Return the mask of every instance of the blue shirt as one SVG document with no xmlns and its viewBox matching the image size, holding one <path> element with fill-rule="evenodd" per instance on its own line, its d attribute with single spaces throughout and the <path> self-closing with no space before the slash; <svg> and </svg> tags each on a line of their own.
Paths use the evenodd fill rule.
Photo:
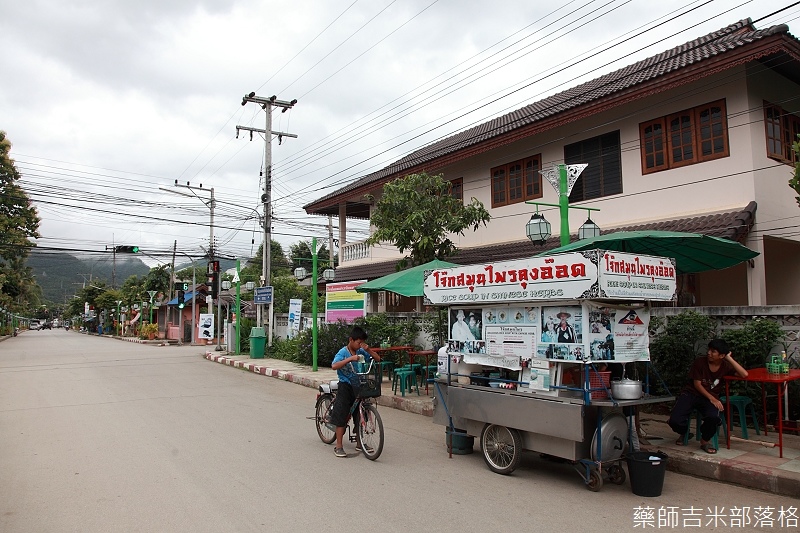
<svg viewBox="0 0 800 533">
<path fill-rule="evenodd" d="M 340 382 L 341 381 L 346 381 L 355 387 L 359 387 L 359 380 L 354 367 L 352 363 L 348 363 L 336 371 Z M 332 364 L 346 359 L 352 356 L 347 346 L 344 346 L 335 356 L 332 362 Z M 366 350 L 359 348 L 356 353 L 364 356 L 367 363 L 371 360 L 371 356 Z"/>
</svg>

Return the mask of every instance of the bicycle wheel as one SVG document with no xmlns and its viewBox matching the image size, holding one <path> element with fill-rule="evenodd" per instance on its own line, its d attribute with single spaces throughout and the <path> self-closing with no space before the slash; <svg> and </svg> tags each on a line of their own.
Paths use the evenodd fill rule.
<svg viewBox="0 0 800 533">
<path fill-rule="evenodd" d="M 368 403 L 362 403 L 360 409 L 360 418 L 358 426 L 357 436 L 362 452 L 367 459 L 375 460 L 381 455 L 384 442 L 384 437 L 382 420 L 375 405 Z"/>
<path fill-rule="evenodd" d="M 332 425 L 325 423 L 325 419 L 330 416 L 331 407 L 333 402 L 333 396 L 330 394 L 323 394 L 317 399 L 316 406 L 316 414 L 315 418 L 317 431 L 320 438 L 325 444 L 331 444 L 336 440 L 335 429 Z"/>
<path fill-rule="evenodd" d="M 500 425 L 487 424 L 483 430 L 480 439 L 480 446 L 483 453 L 485 462 L 490 469 L 498 474 L 507 475 L 513 472 L 517 467 L 521 459 L 522 445 L 522 440 L 517 431 Z"/>
</svg>

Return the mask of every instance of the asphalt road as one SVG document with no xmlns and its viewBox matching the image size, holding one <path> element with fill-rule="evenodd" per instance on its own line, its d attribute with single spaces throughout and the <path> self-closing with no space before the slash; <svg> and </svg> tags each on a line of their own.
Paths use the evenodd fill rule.
<svg viewBox="0 0 800 533">
<path fill-rule="evenodd" d="M 599 493 L 589 492 L 572 466 L 547 461 L 528 453 L 512 476 L 491 474 L 479 453 L 447 458 L 444 427 L 433 425 L 430 418 L 381 407 L 387 440 L 381 459 L 371 463 L 346 445 L 351 456 L 340 460 L 318 439 L 312 418 L 315 390 L 205 361 L 200 347 L 154 347 L 58 330 L 28 332 L 0 343 L 0 532 L 134 532 L 335 531 L 339 530 L 468 532 L 525 531 L 641 531 L 639 508 L 650 508 L 657 527 L 659 509 L 675 508 L 661 518 L 711 531 L 728 529 L 732 508 L 747 507 L 752 527 L 759 508 L 773 507 L 776 522 L 762 530 L 778 529 L 777 510 L 798 504 L 783 497 L 669 473 L 660 498 L 644 498 L 632 495 L 629 483 L 619 486 L 607 483 Z"/>
</svg>

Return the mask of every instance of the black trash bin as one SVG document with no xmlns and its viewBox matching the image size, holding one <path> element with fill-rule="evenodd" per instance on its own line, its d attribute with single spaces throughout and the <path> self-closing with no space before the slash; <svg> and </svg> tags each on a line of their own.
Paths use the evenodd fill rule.
<svg viewBox="0 0 800 533">
<path fill-rule="evenodd" d="M 627 461 L 632 491 L 635 495 L 646 497 L 656 497 L 661 496 L 668 458 L 666 454 L 660 451 L 655 452 L 639 451 L 629 453 L 627 457 Z"/>
</svg>

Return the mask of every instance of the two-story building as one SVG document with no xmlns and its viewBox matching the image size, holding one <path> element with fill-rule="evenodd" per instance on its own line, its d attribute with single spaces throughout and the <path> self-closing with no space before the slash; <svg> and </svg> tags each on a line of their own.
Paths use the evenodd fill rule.
<svg viewBox="0 0 800 533">
<path fill-rule="evenodd" d="M 345 242 L 347 218 L 369 219 L 371 206 L 365 195 L 380 197 L 384 183 L 417 171 L 440 174 L 453 183 L 453 192 L 463 198 L 477 197 L 493 215 L 487 227 L 453 238 L 460 251 L 448 260 L 462 265 L 526 257 L 559 246 L 558 211 L 540 210 L 553 225 L 553 235 L 544 245 L 535 245 L 526 238 L 525 227 L 535 209 L 525 201 L 558 202 L 557 193 L 539 172 L 558 164 L 588 163 L 570 194 L 570 204 L 600 208 L 592 217 L 604 233 L 623 230 L 652 229 L 694 232 L 736 240 L 761 254 L 755 259 L 724 270 L 681 276 L 678 305 L 780 305 L 800 302 L 800 281 L 795 265 L 800 264 L 800 209 L 788 184 L 797 158 L 791 147 L 800 132 L 800 43 L 783 24 L 757 30 L 749 18 L 431 144 L 304 207 L 308 213 L 338 217 L 341 262 L 336 281 L 371 279 L 393 272 L 400 253 L 388 244 L 368 248 L 363 242 Z M 373 300 L 371 310 L 412 310 L 415 302 Z M 570 214 L 570 230 L 574 235 L 587 217 Z"/>
</svg>

